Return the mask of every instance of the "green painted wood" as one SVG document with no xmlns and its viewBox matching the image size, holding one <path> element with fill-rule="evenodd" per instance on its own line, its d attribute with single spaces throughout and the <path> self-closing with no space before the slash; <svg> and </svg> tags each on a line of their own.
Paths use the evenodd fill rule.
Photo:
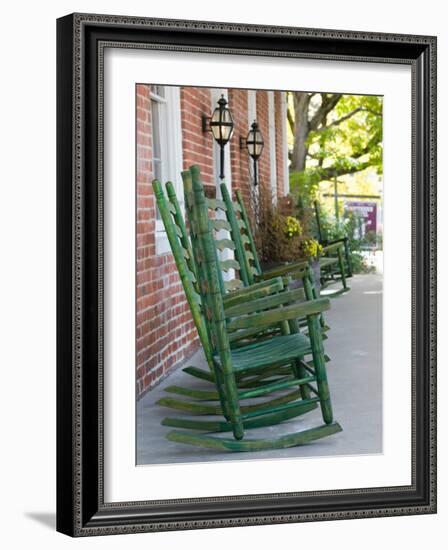
<svg viewBox="0 0 448 550">
<path fill-rule="evenodd" d="M 234 269 L 238 270 L 240 269 L 240 265 L 239 264 L 236 260 L 232 259 L 225 259 L 227 260 L 222 260 L 220 261 L 220 265 L 221 269 L 225 271 L 229 271 L 230 269 Z"/>
<path fill-rule="evenodd" d="M 218 218 L 217 219 L 213 219 L 209 221 L 214 230 L 218 231 L 223 230 L 231 231 L 231 227 L 227 220 L 226 220 Z"/>
<path fill-rule="evenodd" d="M 320 260 L 321 267 L 325 268 L 325 267 L 334 265 L 338 263 L 338 258 L 330 257 L 322 257 Z"/>
<path fill-rule="evenodd" d="M 156 402 L 161 406 L 182 411 L 197 415 L 222 415 L 222 407 L 218 404 L 207 404 L 200 402 L 194 402 L 181 399 L 177 399 L 172 397 L 163 397 Z M 241 413 L 246 414 L 258 411 L 264 411 L 263 414 L 270 412 L 275 409 L 277 411 L 280 406 L 296 401 L 301 398 L 301 390 L 296 390 L 283 395 L 257 404 L 245 405 L 240 406 Z"/>
<path fill-rule="evenodd" d="M 296 378 L 284 379 L 279 382 L 275 382 L 264 386 L 249 390 L 240 390 L 238 393 L 239 397 L 242 398 L 254 397 L 270 393 L 287 388 L 303 385 L 316 380 L 314 376 L 306 376 L 302 378 Z"/>
<path fill-rule="evenodd" d="M 225 291 L 229 291 L 231 292 L 235 290 L 241 289 L 243 285 L 243 282 L 237 279 L 232 279 L 234 280 L 224 281 L 223 283 L 224 289 Z"/>
<path fill-rule="evenodd" d="M 325 253 L 336 251 L 340 248 L 343 248 L 343 242 L 337 241 L 339 242 L 333 242 L 332 244 L 328 244 L 324 246 L 323 247 L 324 254 Z"/>
<path fill-rule="evenodd" d="M 267 412 L 274 413 L 283 411 L 288 410 L 300 404 L 303 406 L 307 406 L 312 403 L 319 403 L 319 397 L 314 397 L 316 398 L 311 398 L 307 400 L 302 399 L 299 403 L 293 402 L 282 404 L 271 408 L 267 411 L 261 407 L 257 410 L 253 410 L 243 413 L 243 419 L 254 418 L 266 414 Z"/>
<path fill-rule="evenodd" d="M 317 315 L 312 315 L 308 317 L 308 328 L 310 336 L 315 373 L 320 400 L 322 415 L 325 423 L 330 424 L 333 422 L 333 415 L 330 394 L 325 365 L 325 357 L 320 328 Z"/>
<path fill-rule="evenodd" d="M 317 408 L 317 403 L 311 403 L 307 405 L 300 405 L 294 408 L 288 410 L 251 419 L 244 420 L 243 423 L 245 429 L 259 428 L 274 425 L 307 413 Z M 161 424 L 166 426 L 211 432 L 224 432 L 231 431 L 231 423 L 227 421 L 205 420 L 201 420 L 186 418 L 166 417 Z"/>
<path fill-rule="evenodd" d="M 348 288 L 347 286 L 345 270 L 344 263 L 342 255 L 342 251 L 340 247 L 337 248 L 337 253 L 341 278 L 344 290 L 348 291 L 347 290 Z"/>
<path fill-rule="evenodd" d="M 334 267 L 337 263 L 339 272 L 340 273 L 344 272 L 344 276 L 341 279 L 353 276 L 351 263 L 349 246 L 347 237 L 345 237 L 329 241 L 328 236 L 324 233 L 321 221 L 321 217 L 320 204 L 315 200 L 314 205 L 315 216 L 317 227 L 317 237 L 319 242 L 323 247 L 324 253 L 328 256 L 337 251 L 337 257 L 332 259 L 337 261 L 325 265 L 322 274 L 322 280 L 324 285 L 330 280 L 335 281 L 333 273 Z M 346 285 L 342 285 L 345 291 L 350 290 Z"/>
<path fill-rule="evenodd" d="M 209 382 L 215 383 L 215 379 L 213 374 L 207 371 L 205 371 L 196 367 L 192 366 L 189 366 L 181 370 L 186 373 L 199 379 L 208 381 Z"/>
<path fill-rule="evenodd" d="M 179 228 L 181 232 L 181 243 L 184 249 L 188 253 L 188 257 L 193 261 L 193 254 L 187 230 L 185 224 L 180 205 L 177 199 L 175 189 L 173 184 L 169 180 L 165 186 L 170 206 L 174 209 L 173 216 L 176 224 Z M 193 262 L 190 266 L 190 270 L 195 274 L 195 267 Z"/>
<path fill-rule="evenodd" d="M 226 249 L 234 250 L 235 249 L 235 245 L 231 239 L 215 239 L 215 245 L 218 250 L 222 251 Z"/>
<path fill-rule="evenodd" d="M 274 295 L 268 296 L 263 298 L 255 299 L 249 302 L 245 302 L 231 307 L 227 307 L 225 311 L 227 317 L 235 317 L 250 313 L 261 311 L 285 304 L 291 304 L 304 298 L 304 289 L 300 288 L 291 291 L 287 291 Z"/>
<path fill-rule="evenodd" d="M 277 327 L 272 328 L 268 326 L 260 329 L 260 327 L 252 327 L 247 329 L 243 329 L 234 331 L 229 331 L 229 341 L 233 348 L 245 347 L 249 345 L 254 341 L 261 341 L 267 338 L 272 337 L 277 329 Z"/>
<path fill-rule="evenodd" d="M 249 287 L 245 287 L 228 294 L 223 297 L 224 306 L 226 309 L 241 303 L 247 302 L 249 300 L 254 300 L 266 297 L 283 290 L 284 286 L 283 280 L 280 278 L 275 278 L 259 283 L 255 283 Z"/>
<path fill-rule="evenodd" d="M 226 216 L 231 228 L 231 233 L 232 239 L 235 245 L 235 253 L 241 266 L 240 276 L 245 286 L 247 286 L 255 282 L 251 272 L 249 262 L 244 250 L 244 245 L 241 240 L 240 233 L 240 229 L 233 207 L 232 201 L 227 188 L 226 184 L 221 184 L 221 194 L 226 205 Z"/>
<path fill-rule="evenodd" d="M 256 326 L 261 327 L 263 326 L 276 324 L 282 321 L 323 312 L 330 309 L 330 303 L 328 299 L 320 299 L 284 307 L 280 309 L 266 311 L 242 317 L 230 319 L 227 327 L 231 330 L 248 328 Z"/>
<path fill-rule="evenodd" d="M 253 388 L 257 388 L 262 387 L 266 385 L 284 380 L 284 376 L 290 373 L 286 372 L 280 372 L 278 377 L 273 376 L 275 375 L 258 376 L 252 377 L 248 379 L 244 378 L 244 379 L 238 381 L 238 388 L 246 388 L 248 389 Z M 241 398 L 244 399 L 244 397 Z"/>
<path fill-rule="evenodd" d="M 306 276 L 306 268 L 308 265 L 308 260 L 302 260 L 295 262 L 287 263 L 283 265 L 264 271 L 261 275 L 263 279 L 268 278 L 276 277 L 287 274 L 291 276 L 294 279 L 300 279 Z"/>
<path fill-rule="evenodd" d="M 243 292 L 231 302 L 223 298 L 226 289 L 222 274 L 223 265 L 219 261 L 214 232 L 231 228 L 231 223 L 219 224 L 222 220 L 209 218 L 209 209 L 223 206 L 206 200 L 198 168 L 192 167 L 181 175 L 184 182 L 186 209 L 190 230 L 191 249 L 182 245 L 186 227 L 177 221 L 178 211 L 174 199 L 166 210 L 170 218 L 175 220 L 173 233 L 183 252 L 182 260 L 185 267 L 189 259 L 194 267 L 187 270 L 190 274 L 190 288 L 196 280 L 200 295 L 195 294 L 195 304 L 200 310 L 207 334 L 213 361 L 213 376 L 207 376 L 199 369 L 189 369 L 192 376 L 200 376 L 215 384 L 216 390 L 198 390 L 173 386 L 171 392 L 197 401 L 165 397 L 158 404 L 196 415 L 225 415 L 224 425 L 233 433 L 234 443 L 243 443 L 244 430 L 253 424 L 247 422 L 258 419 L 265 425 L 272 425 L 274 419 L 289 418 L 320 402 L 325 422 L 328 422 L 329 394 L 325 389 L 326 380 L 325 359 L 316 352 L 323 341 L 316 342 L 312 323 L 321 312 L 329 308 L 329 300 L 313 300 L 296 304 L 296 300 L 303 298 L 305 290 L 285 292 L 280 288 L 277 294 L 267 295 L 265 286 L 255 286 L 255 291 L 244 295 L 247 301 L 242 301 Z M 316 374 L 299 376 L 298 361 L 312 353 Z M 300 317 L 307 318 L 309 338 L 298 332 L 286 322 Z M 303 388 L 309 389 L 310 381 L 316 381 L 320 394 L 315 398 L 304 399 Z M 240 341 L 240 347 L 231 348 L 232 330 L 249 341 Z M 259 403 L 242 405 L 240 400 L 263 397 Z M 297 390 L 272 398 L 272 393 L 281 393 L 289 388 L 298 386 Z M 245 229 L 242 215 L 238 223 L 238 234 Z M 246 330 L 254 330 L 260 324 L 262 329 L 249 337 Z M 280 325 L 284 332 L 283 337 L 273 330 Z M 291 277 L 287 276 L 276 285 L 281 286 Z M 227 262 L 226 267 L 235 268 L 235 263 Z M 209 422 L 208 429 L 219 429 L 213 426 Z M 220 247 L 226 248 L 225 241 Z"/>
<path fill-rule="evenodd" d="M 244 221 L 245 227 L 245 231 L 248 237 L 250 250 L 253 256 L 254 265 L 260 275 L 262 271 L 257 252 L 248 214 L 247 213 L 243 200 L 241 192 L 238 189 L 236 192 L 236 201 L 240 208 L 241 219 Z"/>
<path fill-rule="evenodd" d="M 162 185 L 157 180 L 153 180 L 153 187 L 157 203 L 170 245 L 181 281 L 208 365 L 216 380 L 218 379 L 221 374 L 214 372 L 214 364 L 212 356 L 212 345 L 209 328 L 203 315 L 202 308 L 202 303 L 192 282 L 192 277 L 197 275 L 192 273 L 192 269 L 196 270 L 196 262 L 193 260 L 194 252 L 190 245 L 183 220 L 178 226 L 176 222 L 182 219 L 179 206 L 175 198 L 174 188 L 168 184 L 167 191 L 173 199 L 171 203 L 174 208 L 174 216 L 168 206 L 168 202 L 163 191 Z M 227 418 L 230 414 L 226 396 L 220 383 L 217 383 L 216 388 L 220 396 L 221 409 Z M 184 253 L 186 249 L 192 260 L 190 266 L 186 261 Z"/>
<path fill-rule="evenodd" d="M 166 437 L 171 441 L 202 447 L 215 450 L 227 450 L 237 452 L 245 452 L 287 448 L 307 444 L 318 439 L 343 431 L 338 422 L 330 425 L 324 425 L 273 439 L 255 439 L 240 441 L 187 432 L 173 431 L 169 432 Z"/>
<path fill-rule="evenodd" d="M 197 400 L 210 401 L 214 401 L 219 400 L 219 395 L 217 391 L 209 390 L 205 390 L 182 387 L 183 386 L 172 385 L 174 386 L 169 386 L 163 389 L 165 392 L 192 398 Z"/>
<path fill-rule="evenodd" d="M 234 376 L 231 356 L 230 343 L 228 339 L 222 294 L 222 289 L 219 282 L 220 272 L 217 261 L 217 255 L 211 231 L 212 223 L 223 220 L 209 220 L 206 200 L 203 186 L 200 179 L 199 167 L 191 166 L 190 171 L 192 177 L 193 195 L 193 216 L 197 224 L 198 234 L 198 244 L 201 251 L 198 273 L 201 284 L 206 283 L 207 292 L 202 294 L 205 309 L 210 319 L 211 331 L 213 335 L 212 340 L 215 353 L 219 354 L 222 371 L 222 388 L 228 408 L 229 419 L 232 423 L 232 432 L 236 440 L 243 439 L 244 432 L 237 392 L 236 380 Z"/>
<path fill-rule="evenodd" d="M 198 262 L 203 260 L 202 253 L 199 243 L 197 226 L 198 222 L 193 215 L 194 203 L 193 183 L 191 170 L 186 170 L 181 173 L 183 182 L 184 192 L 185 209 L 190 229 L 190 239 L 196 266 L 198 266 Z M 228 281 L 225 283 L 221 273 L 220 272 L 219 281 L 220 288 L 223 295 L 229 290 L 233 290 L 241 286 L 236 279 L 233 281 Z M 215 256 L 217 262 L 218 260 L 218 255 L 215 247 Z M 196 269 L 196 276 L 198 276 L 198 269 Z M 205 284 L 204 279 L 201 284 Z"/>
<path fill-rule="evenodd" d="M 290 367 L 279 368 L 278 366 L 274 366 L 267 369 L 261 368 L 256 370 L 258 374 L 254 375 L 253 370 L 249 371 L 234 372 L 238 382 L 238 387 L 248 387 L 254 384 L 261 384 L 263 379 L 273 374 L 286 375 L 290 374 Z M 215 379 L 212 373 L 196 367 L 190 366 L 183 369 L 183 372 L 199 379 L 215 384 Z M 250 377 L 247 381 L 243 378 L 250 373 Z M 241 383 L 240 380 L 243 380 Z"/>
<path fill-rule="evenodd" d="M 313 393 L 318 396 L 319 396 L 319 392 L 317 388 L 311 384 L 308 384 L 308 389 Z"/>
</svg>

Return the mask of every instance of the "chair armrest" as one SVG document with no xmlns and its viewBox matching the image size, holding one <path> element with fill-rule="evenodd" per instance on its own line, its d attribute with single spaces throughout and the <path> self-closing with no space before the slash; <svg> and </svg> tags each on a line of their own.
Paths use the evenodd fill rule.
<svg viewBox="0 0 448 550">
<path fill-rule="evenodd" d="M 344 244 L 348 241 L 348 237 L 341 237 L 336 239 L 330 240 L 322 240 L 320 244 L 324 247 L 334 244 L 340 243 Z"/>
<path fill-rule="evenodd" d="M 323 299 L 313 300 L 275 309 L 234 318 L 227 323 L 227 328 L 229 331 L 234 330 L 272 325 L 284 321 L 296 319 L 299 317 L 306 317 L 319 314 L 324 311 L 330 309 L 330 300 L 325 298 Z"/>
<path fill-rule="evenodd" d="M 285 287 L 283 279 L 278 277 L 249 286 L 235 291 L 228 294 L 223 297 L 224 308 L 226 309 L 251 300 L 256 300 L 283 291 Z"/>
<path fill-rule="evenodd" d="M 283 275 L 293 273 L 298 275 L 294 278 L 300 278 L 299 274 L 302 269 L 304 272 L 302 277 L 306 275 L 306 269 L 308 266 L 308 260 L 302 260 L 300 261 L 291 263 L 279 266 L 266 271 L 259 275 L 258 278 L 264 280 Z"/>
<path fill-rule="evenodd" d="M 225 308 L 225 314 L 227 318 L 243 315 L 277 307 L 286 304 L 290 304 L 299 300 L 303 300 L 305 296 L 303 287 L 298 289 L 282 292 L 269 296 L 254 300 L 249 301 L 232 306 L 234 307 Z"/>
<path fill-rule="evenodd" d="M 332 250 L 336 250 L 339 248 L 343 248 L 344 246 L 344 242 L 342 241 L 334 242 L 330 244 L 326 245 L 322 247 L 324 253 L 334 251 Z"/>
</svg>

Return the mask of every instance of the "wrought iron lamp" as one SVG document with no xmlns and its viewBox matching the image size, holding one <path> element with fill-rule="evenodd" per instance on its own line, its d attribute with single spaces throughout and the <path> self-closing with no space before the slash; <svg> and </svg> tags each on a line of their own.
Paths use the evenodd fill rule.
<svg viewBox="0 0 448 550">
<path fill-rule="evenodd" d="M 254 171 L 253 174 L 254 181 L 253 182 L 254 186 L 258 186 L 258 160 L 260 157 L 263 150 L 264 144 L 263 136 L 262 135 L 257 122 L 256 123 L 255 119 L 251 126 L 251 128 L 246 138 L 241 138 L 240 143 L 240 148 L 247 148 L 248 153 L 253 160 Z"/>
<path fill-rule="evenodd" d="M 218 101 L 218 106 L 214 111 L 211 117 L 207 117 L 204 114 L 202 119 L 203 131 L 211 131 L 214 138 L 220 147 L 220 179 L 224 179 L 224 148 L 233 135 L 234 125 L 233 118 L 230 110 L 227 106 L 227 102 L 223 94 Z"/>
</svg>

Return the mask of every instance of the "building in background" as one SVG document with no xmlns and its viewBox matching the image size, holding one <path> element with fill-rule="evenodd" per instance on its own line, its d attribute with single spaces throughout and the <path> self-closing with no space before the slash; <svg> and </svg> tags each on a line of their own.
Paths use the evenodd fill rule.
<svg viewBox="0 0 448 550">
<path fill-rule="evenodd" d="M 186 360 L 197 350 L 199 344 L 194 326 L 161 220 L 156 208 L 151 183 L 155 177 L 164 183 L 169 180 L 175 185 L 179 199 L 184 201 L 180 172 L 193 164 L 199 165 L 207 194 L 213 196 L 219 195 L 219 149 L 210 132 L 202 132 L 202 115 L 210 116 L 222 93 L 226 98 L 235 123 L 233 136 L 225 151 L 225 181 L 232 194 L 239 188 L 249 208 L 252 204 L 252 162 L 246 150 L 240 148 L 240 137 L 245 138 L 253 121 L 257 120 L 264 139 L 264 149 L 258 164 L 259 172 L 259 188 L 272 197 L 273 202 L 288 193 L 286 92 L 165 86 L 140 84 L 136 88 L 136 217 L 137 221 L 136 234 L 136 389 L 138 398 L 172 369 Z"/>
</svg>

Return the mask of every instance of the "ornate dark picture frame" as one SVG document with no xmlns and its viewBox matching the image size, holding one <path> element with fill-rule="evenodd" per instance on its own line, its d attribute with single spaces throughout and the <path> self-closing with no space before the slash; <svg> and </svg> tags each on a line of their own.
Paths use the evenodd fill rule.
<svg viewBox="0 0 448 550">
<path fill-rule="evenodd" d="M 72 14 L 57 21 L 57 139 L 58 318 L 57 427 L 57 530 L 72 536 L 79 536 L 276 523 L 434 513 L 436 509 L 436 139 L 436 37 L 202 22 L 84 14 Z M 412 69 L 412 251 L 412 418 L 412 482 L 411 486 L 331 491 L 152 501 L 112 503 L 104 502 L 103 481 L 103 274 L 102 89 L 104 48 L 109 45 L 125 48 L 149 47 L 174 51 L 192 51 L 370 62 L 408 64 Z"/>
</svg>

